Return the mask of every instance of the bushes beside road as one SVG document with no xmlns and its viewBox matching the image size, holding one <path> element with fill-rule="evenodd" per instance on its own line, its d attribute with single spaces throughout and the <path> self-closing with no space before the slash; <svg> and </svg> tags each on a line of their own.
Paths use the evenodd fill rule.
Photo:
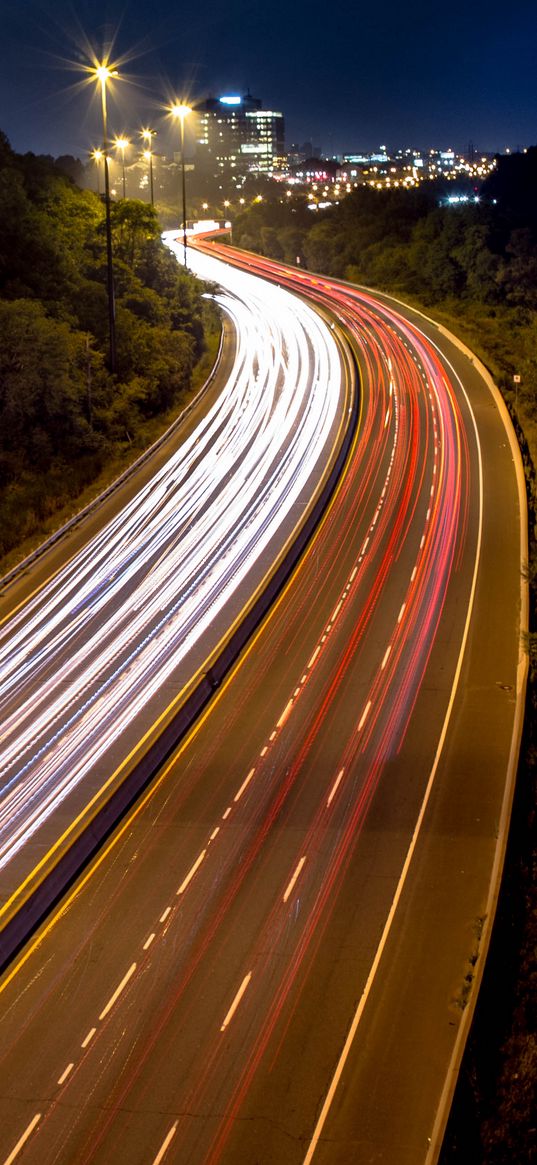
<svg viewBox="0 0 537 1165">
<path fill-rule="evenodd" d="M 206 335 L 218 329 L 216 314 L 202 297 L 202 285 L 183 270 L 160 241 L 160 227 L 153 207 L 134 199 L 111 204 L 116 294 L 117 375 L 107 369 L 108 321 L 105 215 L 101 198 L 74 185 L 51 159 L 17 155 L 0 134 L 0 559 L 29 536 L 39 536 L 48 520 L 104 472 L 150 442 L 157 419 L 179 408 L 190 388 L 193 369 L 206 350 Z"/>
</svg>

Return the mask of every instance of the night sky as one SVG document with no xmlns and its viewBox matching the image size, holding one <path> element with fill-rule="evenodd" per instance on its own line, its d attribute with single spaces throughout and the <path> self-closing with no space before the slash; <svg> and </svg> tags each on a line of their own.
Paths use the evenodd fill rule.
<svg viewBox="0 0 537 1165">
<path fill-rule="evenodd" d="M 507 4 L 494 0 L 451 0 L 451 4 L 417 0 L 409 5 L 393 0 L 368 4 L 305 0 L 210 0 L 182 5 L 171 0 L 102 0 L 76 0 L 0 0 L 3 61 L 0 79 L 0 125 L 17 152 L 71 153 L 83 158 L 99 141 L 99 110 L 90 86 L 83 86 L 74 65 L 87 61 L 87 48 L 102 56 L 103 47 L 114 38 L 113 60 L 119 60 L 121 77 L 110 104 L 110 132 L 134 134 L 142 124 L 151 123 L 167 141 L 161 106 L 170 98 L 200 99 L 210 94 L 251 92 L 262 99 L 264 107 L 282 111 L 286 119 L 286 142 L 310 140 L 327 154 L 403 146 L 464 149 L 471 140 L 479 151 L 513 149 L 537 143 L 537 87 L 535 83 L 535 46 L 537 42 L 537 5 L 531 0 Z"/>
</svg>

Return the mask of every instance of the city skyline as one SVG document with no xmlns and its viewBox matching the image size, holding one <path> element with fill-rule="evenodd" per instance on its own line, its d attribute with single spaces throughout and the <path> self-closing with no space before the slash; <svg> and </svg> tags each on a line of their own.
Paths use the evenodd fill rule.
<svg viewBox="0 0 537 1165">
<path fill-rule="evenodd" d="M 447 13 L 432 12 L 421 0 L 414 8 L 411 24 L 392 3 L 375 13 L 357 6 L 342 19 L 328 16 L 319 0 L 299 1 L 290 11 L 278 0 L 270 6 L 234 0 L 224 9 L 208 0 L 201 16 L 192 11 L 180 15 L 167 1 L 160 4 L 150 25 L 145 5 L 133 0 L 123 9 L 113 0 L 102 8 L 103 23 L 95 23 L 88 0 L 80 0 L 75 17 L 71 3 L 58 0 L 52 19 L 42 0 L 29 0 L 6 14 L 3 23 L 6 63 L 0 83 L 0 125 L 17 151 L 82 155 L 98 142 L 98 111 L 79 82 L 88 50 L 102 54 L 113 39 L 113 57 L 121 62 L 121 80 L 110 115 L 117 133 L 145 119 L 163 119 L 166 100 L 176 94 L 195 102 L 211 94 L 251 91 L 262 98 L 264 106 L 281 110 L 286 119 L 286 145 L 309 140 L 328 156 L 360 149 L 370 150 L 385 142 L 391 150 L 404 145 L 464 149 L 470 140 L 483 152 L 534 145 L 537 102 L 531 83 L 531 48 L 537 29 L 537 12 L 526 2 L 512 6 L 508 23 L 498 3 L 479 3 L 469 12 L 456 0 Z"/>
</svg>

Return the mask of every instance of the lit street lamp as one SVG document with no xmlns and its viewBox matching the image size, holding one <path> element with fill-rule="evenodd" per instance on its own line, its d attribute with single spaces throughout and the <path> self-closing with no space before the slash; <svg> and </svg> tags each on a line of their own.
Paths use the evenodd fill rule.
<svg viewBox="0 0 537 1165">
<path fill-rule="evenodd" d="M 186 193 L 185 170 L 184 147 L 184 122 L 187 115 L 191 112 L 191 108 L 187 104 L 176 103 L 171 107 L 170 111 L 172 115 L 180 120 L 181 130 L 181 164 L 182 186 L 182 205 L 183 239 L 184 261 L 185 268 L 187 261 L 187 247 L 186 224 Z"/>
<path fill-rule="evenodd" d="M 96 165 L 97 181 L 97 192 L 100 197 L 101 192 L 100 185 L 100 164 L 103 160 L 104 157 L 103 150 L 96 148 L 91 152 L 91 156 L 94 161 Z"/>
<path fill-rule="evenodd" d="M 150 198 L 151 206 L 154 206 L 154 192 L 152 152 L 151 145 L 152 137 L 156 135 L 156 131 L 149 129 L 141 130 L 141 135 L 143 139 L 147 144 L 147 148 L 144 150 L 143 155 L 144 159 L 148 162 L 149 167 L 150 189 Z"/>
<path fill-rule="evenodd" d="M 109 162 L 108 155 L 109 145 L 108 140 L 107 117 L 106 86 L 110 77 L 117 75 L 115 70 L 111 70 L 104 63 L 95 67 L 91 71 L 96 80 L 100 83 L 101 91 L 102 124 L 103 130 L 103 146 L 102 150 L 104 161 L 105 191 L 105 212 L 107 256 L 107 283 L 109 326 L 109 368 L 113 375 L 116 371 L 115 304 L 113 271 L 110 205 Z"/>
<path fill-rule="evenodd" d="M 124 200 L 126 196 L 126 186 L 125 163 L 125 152 L 130 143 L 129 140 L 124 137 L 120 137 L 115 140 L 114 144 L 115 148 L 119 150 L 121 154 L 122 166 L 122 196 Z"/>
</svg>

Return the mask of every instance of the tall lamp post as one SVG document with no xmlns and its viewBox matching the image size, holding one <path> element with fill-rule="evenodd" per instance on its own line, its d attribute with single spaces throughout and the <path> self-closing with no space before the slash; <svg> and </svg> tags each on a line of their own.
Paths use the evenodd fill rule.
<svg viewBox="0 0 537 1165">
<path fill-rule="evenodd" d="M 124 200 L 126 197 L 126 185 L 125 162 L 125 152 L 130 143 L 129 140 L 124 137 L 120 137 L 115 140 L 114 143 L 115 148 L 119 150 L 121 154 L 122 170 L 122 196 Z"/>
<path fill-rule="evenodd" d="M 92 71 L 101 88 L 102 125 L 103 129 L 103 150 L 105 186 L 105 213 L 107 260 L 107 283 L 109 326 L 109 368 L 111 373 L 115 374 L 117 367 L 115 325 L 115 304 L 112 251 L 110 200 L 109 163 L 108 153 L 109 149 L 108 138 L 106 88 L 108 80 L 117 73 L 104 63 L 95 67 Z"/>
<path fill-rule="evenodd" d="M 181 132 L 181 166 L 182 188 L 182 219 L 184 262 L 185 268 L 187 263 L 187 246 L 186 223 L 186 193 L 185 170 L 184 143 L 184 124 L 186 116 L 193 111 L 188 105 L 180 103 L 176 103 L 171 108 L 172 115 L 180 120 Z"/>
<path fill-rule="evenodd" d="M 100 197 L 101 192 L 100 175 L 100 164 L 103 160 L 104 157 L 103 150 L 96 148 L 91 152 L 91 157 L 95 163 L 96 167 L 97 181 L 97 193 Z"/>
<path fill-rule="evenodd" d="M 154 192 L 153 169 L 153 155 L 151 145 L 153 136 L 155 136 L 156 131 L 149 129 L 141 130 L 141 136 L 146 144 L 146 148 L 143 153 L 143 157 L 148 163 L 149 168 L 150 190 L 150 198 L 151 206 L 154 206 Z"/>
</svg>

